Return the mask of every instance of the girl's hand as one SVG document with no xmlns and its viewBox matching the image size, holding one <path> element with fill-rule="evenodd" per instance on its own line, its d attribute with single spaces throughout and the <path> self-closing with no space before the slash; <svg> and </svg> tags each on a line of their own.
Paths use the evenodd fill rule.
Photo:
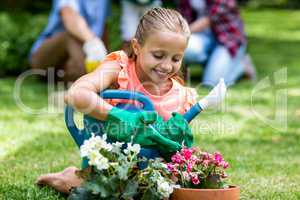
<svg viewBox="0 0 300 200">
<path fill-rule="evenodd" d="M 108 136 L 114 140 L 125 142 L 129 142 L 132 140 L 133 143 L 137 143 L 144 147 L 149 147 L 154 148 L 160 150 L 167 150 L 171 152 L 175 152 L 181 149 L 181 145 L 161 135 L 156 129 L 153 125 L 158 124 L 164 124 L 163 120 L 156 112 L 152 111 L 142 111 L 134 113 L 114 107 L 109 113 L 104 125 L 105 132 Z"/>
<path fill-rule="evenodd" d="M 173 114 L 172 112 L 172 117 L 166 122 L 163 125 L 159 130 L 162 134 L 164 136 L 167 138 L 180 144 L 183 144 L 187 147 L 191 147 L 193 143 L 193 136 L 190 128 L 187 121 L 185 120 L 183 116 L 179 114 L 174 112 Z"/>
<path fill-rule="evenodd" d="M 107 118 L 104 124 L 104 131 L 112 140 L 124 142 L 130 142 L 132 139 L 134 143 L 138 143 L 142 146 L 153 146 L 157 143 L 151 139 L 151 132 L 148 127 L 149 124 L 155 123 L 158 117 L 157 113 L 153 111 L 150 112 L 146 111 L 142 111 L 133 113 L 116 107 L 113 107 L 109 113 L 108 112 Z"/>
</svg>

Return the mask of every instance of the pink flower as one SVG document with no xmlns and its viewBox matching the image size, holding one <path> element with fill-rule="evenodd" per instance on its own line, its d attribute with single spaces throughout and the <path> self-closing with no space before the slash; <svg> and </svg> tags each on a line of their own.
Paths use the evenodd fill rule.
<svg viewBox="0 0 300 200">
<path fill-rule="evenodd" d="M 222 155 L 218 152 L 217 151 L 214 155 L 214 162 L 216 165 L 217 166 L 221 166 L 221 164 L 223 160 Z"/>
<path fill-rule="evenodd" d="M 222 161 L 221 164 L 223 168 L 223 169 L 227 169 L 229 166 L 228 162 L 224 161 Z"/>
<path fill-rule="evenodd" d="M 185 160 L 189 160 L 191 158 L 193 151 L 192 147 L 191 149 L 189 149 L 185 147 L 183 149 L 182 147 L 181 154 L 184 156 Z"/>
<path fill-rule="evenodd" d="M 171 163 L 167 163 L 167 168 L 173 175 L 177 176 L 178 174 L 178 170 L 176 166 Z"/>
<path fill-rule="evenodd" d="M 184 163 L 184 158 L 178 153 L 174 154 L 171 158 L 172 162 L 175 163 L 181 164 Z"/>
<path fill-rule="evenodd" d="M 198 185 L 200 182 L 200 181 L 197 175 L 196 174 L 192 174 L 191 176 L 192 180 L 192 182 L 194 185 Z"/>
<path fill-rule="evenodd" d="M 209 160 L 203 160 L 202 163 L 206 168 L 209 164 Z"/>
<path fill-rule="evenodd" d="M 183 173 L 182 171 L 182 175 L 185 180 L 190 181 L 190 177 L 188 172 L 184 171 Z"/>
<path fill-rule="evenodd" d="M 211 158 L 210 154 L 206 152 L 202 152 L 201 155 L 202 155 L 202 159 L 205 160 L 209 160 Z"/>
<path fill-rule="evenodd" d="M 188 163 L 187 168 L 187 172 L 191 172 L 191 171 L 193 167 L 193 163 L 189 162 L 191 163 Z"/>
<path fill-rule="evenodd" d="M 224 160 L 222 155 L 218 152 L 211 154 L 207 152 L 203 152 L 197 149 L 193 148 L 189 148 L 183 147 L 181 151 L 176 153 L 171 157 L 172 163 L 168 163 L 167 166 L 168 170 L 171 171 L 173 176 L 178 178 L 178 182 L 183 181 L 183 185 L 186 181 L 190 184 L 197 185 L 201 183 L 202 177 L 204 178 L 211 173 L 215 173 L 222 178 L 226 178 L 227 176 L 223 170 L 227 169 L 230 165 Z M 198 177 L 200 173 L 201 177 Z"/>
<path fill-rule="evenodd" d="M 174 168 L 174 165 L 170 163 L 167 163 L 167 169 L 172 172 L 173 172 Z"/>
<path fill-rule="evenodd" d="M 195 163 L 199 162 L 199 159 L 196 157 L 198 156 L 192 155 L 190 159 L 191 162 L 195 164 Z"/>
</svg>

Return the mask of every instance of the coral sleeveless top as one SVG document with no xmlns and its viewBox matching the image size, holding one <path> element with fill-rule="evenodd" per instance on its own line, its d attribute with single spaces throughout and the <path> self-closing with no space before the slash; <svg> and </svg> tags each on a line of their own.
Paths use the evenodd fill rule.
<svg viewBox="0 0 300 200">
<path fill-rule="evenodd" d="M 117 89 L 141 92 L 150 98 L 158 114 L 165 120 L 170 119 L 172 112 L 177 112 L 183 115 L 193 105 L 197 102 L 197 95 L 196 90 L 191 88 L 185 87 L 178 82 L 174 79 L 172 79 L 172 86 L 170 90 L 163 95 L 159 96 L 151 94 L 145 89 L 140 81 L 137 76 L 135 69 L 135 62 L 128 58 L 127 54 L 123 51 L 117 51 L 113 52 L 106 56 L 102 62 L 103 63 L 111 61 L 116 61 L 121 65 L 121 70 L 118 75 L 116 87 Z M 115 106 L 119 103 L 128 103 L 128 100 L 113 99 L 106 101 Z M 133 104 L 138 104 L 137 102 L 133 102 L 129 102 Z"/>
</svg>

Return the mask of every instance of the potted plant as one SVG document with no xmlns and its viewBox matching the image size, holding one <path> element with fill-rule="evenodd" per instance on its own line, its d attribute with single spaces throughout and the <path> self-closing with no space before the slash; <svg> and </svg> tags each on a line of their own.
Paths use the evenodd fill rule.
<svg viewBox="0 0 300 200">
<path fill-rule="evenodd" d="M 212 154 L 204 152 L 197 148 L 187 148 L 183 147 L 180 153 L 178 152 L 171 157 L 171 162 L 167 163 L 167 168 L 172 174 L 177 183 L 182 187 L 180 188 L 175 188 L 173 193 L 171 196 L 171 200 L 194 200 L 198 199 L 211 200 L 235 200 L 239 199 L 239 187 L 227 185 L 225 181 L 227 177 L 225 171 L 229 166 L 228 162 L 225 161 L 220 153 L 216 152 Z"/>
<path fill-rule="evenodd" d="M 93 135 L 89 140 L 86 140 L 80 149 L 81 156 L 89 159 L 89 167 L 84 169 L 77 174 L 84 179 L 84 183 L 80 187 L 72 189 L 69 199 L 72 200 L 94 200 L 98 199 L 105 200 L 120 200 L 118 199 L 129 200 L 134 199 L 145 200 L 168 199 L 175 186 L 173 180 L 171 179 L 172 175 L 167 168 L 166 164 L 163 163 L 161 159 L 157 159 L 148 161 L 148 167 L 141 169 L 138 168 L 138 163 L 146 160 L 137 156 L 140 151 L 140 145 L 128 143 L 126 144 L 118 142 L 114 143 L 106 143 L 106 135 L 101 136 L 103 137 Z"/>
</svg>

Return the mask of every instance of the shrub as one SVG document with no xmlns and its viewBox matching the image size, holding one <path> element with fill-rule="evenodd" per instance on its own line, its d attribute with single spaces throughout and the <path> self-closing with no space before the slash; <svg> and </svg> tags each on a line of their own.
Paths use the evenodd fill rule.
<svg viewBox="0 0 300 200">
<path fill-rule="evenodd" d="M 0 25 L 1 29 L 0 34 L 0 74 L 13 73 L 19 72 L 29 67 L 28 60 L 28 54 L 30 50 L 31 46 L 40 33 L 44 27 L 47 21 L 47 16 L 44 14 L 34 15 L 24 12 L 18 13 L 17 15 L 12 13 L 6 12 L 0 12 Z"/>
</svg>

